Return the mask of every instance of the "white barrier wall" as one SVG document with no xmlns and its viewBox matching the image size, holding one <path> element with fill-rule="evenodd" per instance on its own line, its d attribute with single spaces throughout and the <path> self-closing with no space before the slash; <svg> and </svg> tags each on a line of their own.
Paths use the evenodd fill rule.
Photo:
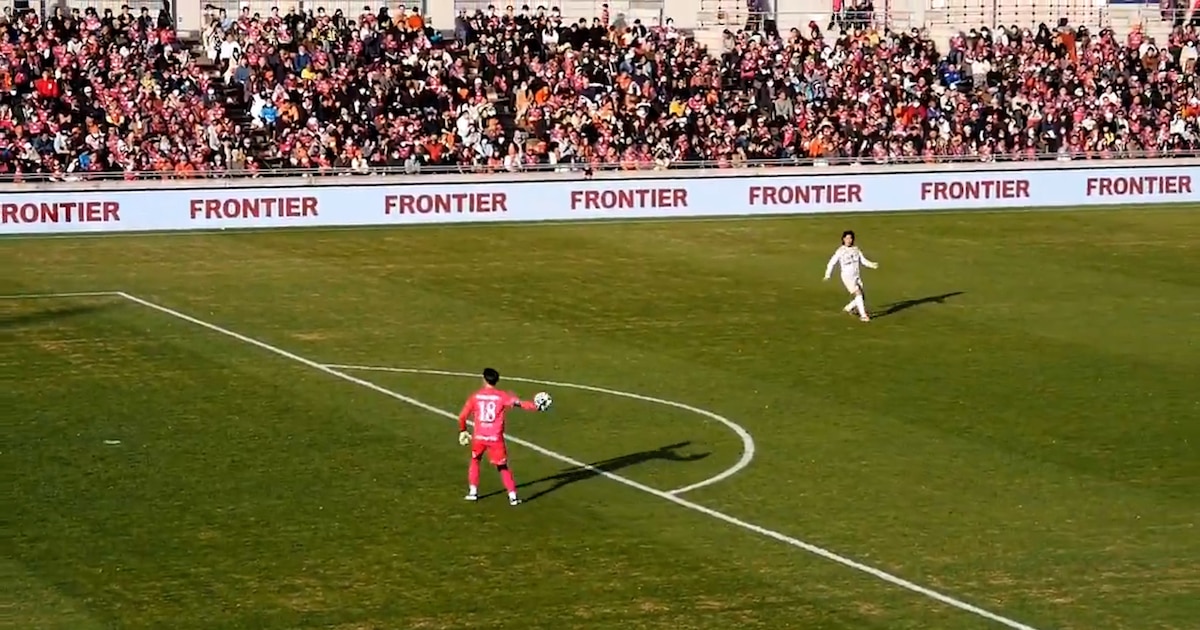
<svg viewBox="0 0 1200 630">
<path fill-rule="evenodd" d="M 731 171 L 676 171 L 660 173 L 602 173 L 594 180 L 566 174 L 529 174 L 509 176 L 422 176 L 367 178 L 344 177 L 137 182 L 92 182 L 77 184 L 11 184 L 0 195 L 0 234 L 30 234 L 323 226 L 346 226 L 769 215 L 965 209 L 987 209 L 1183 203 L 1200 204 L 1200 160 L 1159 160 L 1067 168 L 1065 164 L 999 165 L 993 168 L 965 171 L 963 166 L 908 172 L 885 168 L 790 168 Z"/>
</svg>

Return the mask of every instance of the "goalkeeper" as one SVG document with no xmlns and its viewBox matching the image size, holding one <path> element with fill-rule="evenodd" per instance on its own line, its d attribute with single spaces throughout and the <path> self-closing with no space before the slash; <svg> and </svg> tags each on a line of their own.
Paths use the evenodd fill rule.
<svg viewBox="0 0 1200 630">
<path fill-rule="evenodd" d="M 508 495 L 510 504 L 516 507 L 520 502 L 517 493 L 517 486 L 508 464 L 505 440 L 505 414 L 509 409 L 518 408 L 529 411 L 544 411 L 550 407 L 550 397 L 544 393 L 536 395 L 534 401 L 524 401 L 512 393 L 496 388 L 500 378 L 499 371 L 487 367 L 483 372 L 484 386 L 467 398 L 459 417 L 459 444 L 472 446 L 468 474 L 469 489 L 465 499 L 469 501 L 478 501 L 479 465 L 486 452 L 491 464 L 496 466 Z M 467 420 L 474 417 L 474 436 L 467 432 Z"/>
</svg>

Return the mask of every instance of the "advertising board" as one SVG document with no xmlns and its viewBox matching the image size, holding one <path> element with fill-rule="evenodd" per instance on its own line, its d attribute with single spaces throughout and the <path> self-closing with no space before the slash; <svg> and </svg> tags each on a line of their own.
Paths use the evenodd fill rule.
<svg viewBox="0 0 1200 630">
<path fill-rule="evenodd" d="M 132 189 L 117 181 L 109 188 L 7 192 L 0 196 L 0 234 L 29 234 L 290 227 L 392 225 L 640 218 L 668 218 L 969 209 L 1064 207 L 1133 204 L 1200 203 L 1200 166 L 1179 166 L 975 171 L 887 172 L 787 175 L 764 174 L 711 177 L 678 175 L 622 179 L 494 180 L 482 177 L 466 182 L 413 177 L 403 183 L 373 184 L 346 177 L 328 179 L 330 185 L 254 185 L 255 180 L 238 180 L 237 185 L 199 188 L 172 187 Z"/>
</svg>

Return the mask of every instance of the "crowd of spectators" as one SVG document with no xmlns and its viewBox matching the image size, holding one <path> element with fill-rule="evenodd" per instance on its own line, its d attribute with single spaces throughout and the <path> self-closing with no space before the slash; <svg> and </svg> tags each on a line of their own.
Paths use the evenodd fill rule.
<svg viewBox="0 0 1200 630">
<path fill-rule="evenodd" d="M 178 41 L 168 14 L 84 10 L 41 18 L 34 12 L 0 17 L 0 175 L 68 179 L 101 172 L 189 177 L 236 172 L 262 175 L 283 168 L 364 174 L 386 167 L 412 173 L 443 168 L 466 170 L 668 168 L 700 163 L 717 166 L 777 163 L 1089 158 L 1200 153 L 1200 70 L 1196 29 L 1182 26 L 1161 44 L 1136 31 L 1122 34 L 1068 26 L 970 30 L 939 46 L 920 31 L 893 31 L 869 19 L 839 17 L 828 32 L 815 23 L 780 34 L 764 22 L 726 33 L 722 50 L 707 50 L 671 23 L 649 25 L 606 14 L 574 23 L 545 8 L 509 7 L 459 15 L 448 36 L 431 27 L 415 9 L 365 9 L 363 13 L 272 11 L 266 15 L 212 9 L 198 51 Z"/>
</svg>

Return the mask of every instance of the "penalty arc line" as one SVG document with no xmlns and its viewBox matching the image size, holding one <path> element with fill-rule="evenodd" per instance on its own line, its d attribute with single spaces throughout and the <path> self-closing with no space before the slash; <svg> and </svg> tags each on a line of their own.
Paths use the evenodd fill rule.
<svg viewBox="0 0 1200 630">
<path fill-rule="evenodd" d="M 743 445 L 742 455 L 733 466 L 710 478 L 669 491 L 668 494 L 678 495 L 723 481 L 742 471 L 751 463 L 756 452 L 756 447 L 752 436 L 747 430 L 731 420 L 713 412 L 679 402 L 619 390 L 573 383 L 519 377 L 505 376 L 505 380 L 595 392 L 673 407 L 694 413 L 713 420 L 725 425 L 738 435 Z M 370 371 L 478 378 L 478 374 L 464 372 L 424 369 L 353 365 L 325 364 L 328 368 L 353 371 Z"/>
<path fill-rule="evenodd" d="M 669 493 L 595 467 L 521 439 L 509 435 L 510 441 L 548 457 L 589 471 L 597 475 L 709 517 L 805 551 L 952 607 L 975 615 L 1015 630 L 1038 630 L 1033 627 L 995 613 L 876 568 L 848 558 L 826 549 L 776 531 L 748 522 Z M 439 416 L 457 420 L 457 415 L 411 397 L 407 396 L 256 339 L 125 292 L 116 292 L 120 297 L 159 312 L 245 343 L 343 380 L 363 387 Z"/>
</svg>

